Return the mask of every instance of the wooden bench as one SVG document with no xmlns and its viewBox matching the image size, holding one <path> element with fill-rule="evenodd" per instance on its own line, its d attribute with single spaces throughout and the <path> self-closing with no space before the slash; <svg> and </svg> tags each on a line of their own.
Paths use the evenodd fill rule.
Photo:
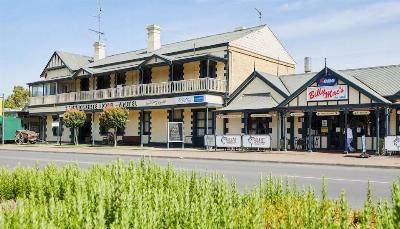
<svg viewBox="0 0 400 229">
<path fill-rule="evenodd" d="M 123 136 L 122 139 L 122 144 L 133 145 L 139 145 L 140 143 L 140 136 Z"/>
</svg>

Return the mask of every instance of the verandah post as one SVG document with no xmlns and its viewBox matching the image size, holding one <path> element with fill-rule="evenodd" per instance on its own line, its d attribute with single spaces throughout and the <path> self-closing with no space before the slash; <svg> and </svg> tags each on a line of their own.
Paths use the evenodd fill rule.
<svg viewBox="0 0 400 229">
<path fill-rule="evenodd" d="M 311 152 L 312 152 L 312 140 L 311 125 L 313 112 L 311 111 L 309 111 L 308 114 L 308 151 Z"/>
<path fill-rule="evenodd" d="M 280 140 L 281 136 L 280 131 L 280 113 L 281 112 L 277 111 L 277 151 L 280 151 Z"/>
<path fill-rule="evenodd" d="M 348 143 L 347 144 L 348 139 L 347 141 L 347 135 L 348 119 L 348 110 L 344 110 L 344 116 L 345 118 L 344 123 L 345 121 L 344 128 L 344 137 L 345 135 L 344 144 L 344 152 L 347 152 L 348 149 L 347 146 Z"/>
<path fill-rule="evenodd" d="M 375 112 L 376 118 L 376 155 L 379 155 L 380 153 L 380 148 L 379 150 L 380 143 L 379 145 L 380 135 L 380 124 L 379 126 L 380 118 L 380 113 L 379 108 L 376 108 Z"/>
<path fill-rule="evenodd" d="M 143 130 L 144 126 L 143 128 L 144 122 L 144 111 L 143 108 L 140 112 L 140 147 L 143 147 Z"/>
<path fill-rule="evenodd" d="M 386 107 L 388 108 L 385 108 L 385 137 L 390 135 L 390 108 Z"/>
<path fill-rule="evenodd" d="M 287 126 L 286 128 L 287 122 L 286 111 L 283 111 L 282 115 L 283 119 L 283 128 L 282 128 L 284 139 L 284 151 L 287 151 Z"/>
</svg>

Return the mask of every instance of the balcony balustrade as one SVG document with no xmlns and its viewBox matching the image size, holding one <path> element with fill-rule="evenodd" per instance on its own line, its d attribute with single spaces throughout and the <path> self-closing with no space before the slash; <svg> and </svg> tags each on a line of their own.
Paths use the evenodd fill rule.
<svg viewBox="0 0 400 229">
<path fill-rule="evenodd" d="M 66 93 L 44 96 L 30 97 L 29 102 L 30 107 L 31 106 L 64 103 L 71 103 L 85 101 L 92 101 L 119 98 L 124 98 L 146 96 L 163 95 L 179 93 L 202 92 L 219 92 L 223 93 L 226 92 L 226 81 L 212 78 L 203 78 L 199 79 L 176 81 L 172 81 L 157 83 L 135 85 L 131 85 L 123 87 L 112 88 L 97 90 Z"/>
</svg>

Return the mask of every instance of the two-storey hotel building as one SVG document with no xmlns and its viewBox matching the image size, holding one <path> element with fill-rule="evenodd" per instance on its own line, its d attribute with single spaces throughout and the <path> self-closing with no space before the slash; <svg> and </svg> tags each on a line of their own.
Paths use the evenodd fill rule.
<svg viewBox="0 0 400 229">
<path fill-rule="evenodd" d="M 107 133 L 99 124 L 99 114 L 107 104 L 129 108 L 129 121 L 124 128 L 118 130 L 118 139 L 131 144 L 163 144 L 167 142 L 167 121 L 180 121 L 184 123 L 185 144 L 203 146 L 203 135 L 215 133 L 217 129 L 224 129 L 224 120 L 216 118 L 214 110 L 223 108 L 230 97 L 255 69 L 275 76 L 278 70 L 280 75 L 294 74 L 295 62 L 271 30 L 265 25 L 249 28 L 240 27 L 231 32 L 202 37 L 168 44 L 161 44 L 160 26 L 151 25 L 147 27 L 148 38 L 146 48 L 134 51 L 107 56 L 104 42 L 94 42 L 94 56 L 87 56 L 59 51 L 54 52 L 40 75 L 40 80 L 29 83 L 31 95 L 28 106 L 31 117 L 36 117 L 32 124 L 44 140 L 51 142 L 72 142 L 72 132 L 62 124 L 62 115 L 68 108 L 79 108 L 87 113 L 87 121 L 79 132 L 79 140 L 83 143 L 92 143 L 101 142 Z"/>
</svg>

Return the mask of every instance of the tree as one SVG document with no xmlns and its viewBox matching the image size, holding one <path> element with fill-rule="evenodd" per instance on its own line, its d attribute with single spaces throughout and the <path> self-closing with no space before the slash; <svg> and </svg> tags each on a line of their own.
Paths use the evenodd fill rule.
<svg viewBox="0 0 400 229">
<path fill-rule="evenodd" d="M 117 144 L 117 129 L 119 128 L 123 128 L 126 124 L 128 120 L 128 117 L 129 113 L 127 109 L 119 107 L 107 106 L 106 106 L 103 111 L 100 115 L 100 125 L 108 130 L 113 128 L 114 138 L 114 145 L 116 148 Z"/>
<path fill-rule="evenodd" d="M 78 134 L 79 128 L 83 126 L 86 121 L 86 114 L 82 111 L 75 109 L 68 109 L 64 114 L 63 121 L 66 127 L 69 128 L 73 128 L 74 138 L 74 144 L 77 145 L 78 145 Z"/>
<path fill-rule="evenodd" d="M 7 97 L 6 101 L 5 102 L 5 106 L 6 108 L 19 109 L 24 108 L 28 103 L 29 96 L 29 92 L 28 89 L 27 89 L 22 86 L 15 86 L 11 95 Z"/>
</svg>

